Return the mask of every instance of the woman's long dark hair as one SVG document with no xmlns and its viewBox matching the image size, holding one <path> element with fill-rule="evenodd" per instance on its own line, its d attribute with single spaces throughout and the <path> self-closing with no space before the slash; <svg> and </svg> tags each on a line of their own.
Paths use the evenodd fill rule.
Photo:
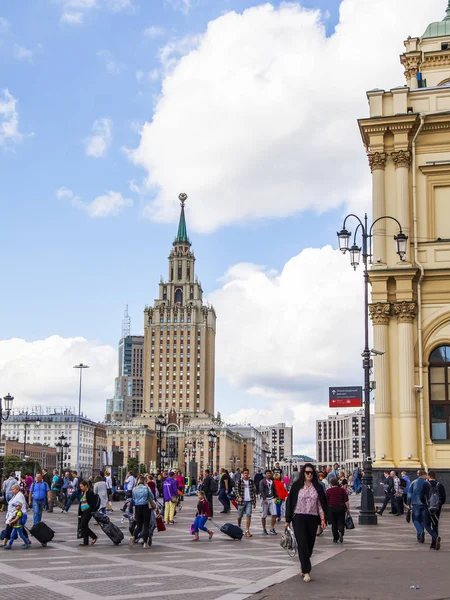
<svg viewBox="0 0 450 600">
<path fill-rule="evenodd" d="M 301 467 L 300 474 L 299 478 L 292 485 L 291 489 L 296 488 L 299 490 L 304 487 L 305 483 L 305 472 L 304 474 L 305 469 L 309 468 L 313 471 L 313 475 L 311 479 L 311 482 L 315 488 L 317 492 L 321 495 L 323 491 L 323 485 L 319 482 L 317 472 L 313 464 L 307 463 Z"/>
</svg>

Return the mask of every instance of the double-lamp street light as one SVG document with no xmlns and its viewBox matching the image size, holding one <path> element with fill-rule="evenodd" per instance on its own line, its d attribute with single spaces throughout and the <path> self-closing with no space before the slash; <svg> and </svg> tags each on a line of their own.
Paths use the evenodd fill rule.
<svg viewBox="0 0 450 600">
<path fill-rule="evenodd" d="M 362 354 L 363 360 L 364 382 L 365 435 L 365 453 L 364 472 L 361 489 L 361 508 L 358 522 L 363 525 L 377 525 L 374 500 L 372 470 L 370 424 L 370 395 L 371 389 L 370 376 L 373 365 L 372 354 L 385 354 L 381 351 L 369 350 L 369 283 L 368 264 L 372 262 L 372 242 L 374 225 L 380 221 L 386 219 L 393 220 L 398 226 L 399 232 L 394 238 L 396 245 L 396 251 L 401 261 L 405 260 L 407 249 L 407 242 L 408 238 L 402 230 L 401 224 L 396 218 L 389 216 L 382 216 L 376 219 L 369 228 L 367 213 L 364 217 L 364 222 L 356 215 L 352 213 L 345 217 L 341 231 L 337 233 L 339 244 L 339 248 L 343 254 L 350 252 L 350 263 L 355 270 L 359 265 L 362 251 L 364 274 L 364 350 Z M 349 246 L 352 233 L 346 229 L 346 223 L 349 218 L 357 219 L 358 224 L 354 234 L 352 247 Z M 362 248 L 355 242 L 359 231 L 362 239 Z"/>
<path fill-rule="evenodd" d="M 12 410 L 12 405 L 14 398 L 9 392 L 3 399 L 3 403 L 0 396 L 0 446 L 2 442 L 2 436 L 1 432 L 2 426 L 2 422 L 8 420 Z M 5 444 L 4 453 L 0 455 L 0 482 L 2 482 L 3 471 L 4 457 L 6 450 L 6 442 Z"/>
<path fill-rule="evenodd" d="M 157 434 L 157 459 L 156 461 L 157 471 L 160 472 L 162 467 L 162 437 L 166 429 L 167 423 L 166 419 L 164 415 L 160 414 L 155 419 L 155 426 Z"/>
<path fill-rule="evenodd" d="M 60 473 L 62 474 L 63 470 L 64 454 L 67 458 L 68 449 L 71 445 L 66 441 L 67 437 L 62 434 L 58 437 L 58 441 L 55 445 L 57 454 L 59 458 Z"/>
<path fill-rule="evenodd" d="M 212 473 L 214 470 L 214 449 L 218 439 L 219 439 L 213 426 L 211 428 L 208 433 L 208 442 L 209 456 L 209 460 L 211 471 Z"/>
</svg>

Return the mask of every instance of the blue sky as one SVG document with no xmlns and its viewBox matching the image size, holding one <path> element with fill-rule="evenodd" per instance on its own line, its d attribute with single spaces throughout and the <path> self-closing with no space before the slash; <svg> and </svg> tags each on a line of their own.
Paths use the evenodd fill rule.
<svg viewBox="0 0 450 600">
<path fill-rule="evenodd" d="M 3 3 L 1 14 L 11 24 L 0 48 L 0 88 L 6 88 L 17 98 L 23 142 L 1 151 L 0 172 L 0 193 L 3 200 L 3 247 L 7 249 L 2 271 L 8 294 L 3 294 L 1 328 L 3 337 L 18 336 L 33 340 L 56 332 L 64 336 L 83 335 L 116 344 L 124 303 L 129 302 L 134 328 L 141 328 L 141 307 L 155 296 L 160 273 L 166 274 L 166 259 L 176 225 L 155 223 L 140 218 L 138 202 L 128 186 L 129 181 L 143 176 L 141 170 L 130 162 L 122 148 L 137 146 L 139 135 L 132 125 L 152 119 L 152 95 L 159 92 L 160 81 L 141 84 L 135 79 L 138 70 L 149 72 L 158 67 L 157 52 L 169 39 L 202 32 L 208 21 L 220 15 L 224 8 L 240 11 L 263 2 L 195 2 L 187 15 L 162 1 L 133 2 L 134 8 L 115 13 L 105 7 L 87 11 L 80 26 L 60 22 L 62 8 L 59 2 L 30 0 L 24 3 Z M 307 217 L 287 222 L 273 221 L 227 228 L 212 235 L 191 234 L 198 259 L 198 271 L 206 292 L 215 288 L 217 279 L 230 265 L 240 261 L 256 262 L 278 268 L 304 246 L 328 243 L 330 231 L 310 231 Z M 90 221 L 87 215 L 55 197 L 55 191 L 63 185 L 88 201 L 112 189 L 136 200 L 136 206 L 116 219 Z M 114 140 L 107 157 L 100 160 L 86 156 L 83 141 L 90 133 L 93 122 L 106 114 L 114 122 Z M 109 73 L 98 52 L 107 51 L 119 66 L 117 73 Z M 315 6 L 328 10 L 335 18 L 338 2 L 305 2 L 306 6 Z M 150 39 L 143 35 L 144 29 L 153 25 L 167 30 L 166 34 Z M 31 59 L 17 60 L 13 46 L 22 46 L 34 53 Z M 275 250 L 267 245 L 267 238 L 280 240 Z M 206 259 L 214 246 L 220 249 L 212 261 Z"/>
<path fill-rule="evenodd" d="M 419 35 L 431 19 L 443 16 L 445 0 L 411 1 L 415 9 L 405 13 L 406 0 L 395 5 L 343 0 L 344 19 L 334 36 L 341 2 L 334 0 L 306 0 L 289 4 L 243 0 L 27 0 L 0 3 L 0 188 L 2 227 L 2 274 L 0 374 L 20 402 L 48 402 L 45 376 L 54 377 L 54 371 L 42 367 L 42 357 L 57 365 L 61 342 L 50 351 L 29 344 L 57 335 L 64 340 L 87 339 L 84 356 L 73 346 L 66 363 L 88 360 L 89 352 L 104 354 L 101 376 L 87 393 L 94 415 L 102 415 L 105 398 L 112 392 L 111 359 L 119 337 L 124 306 L 128 302 L 134 333 L 142 333 L 142 309 L 155 298 L 160 275 L 167 274 L 167 257 L 177 226 L 178 192 L 188 193 L 187 226 L 197 258 L 196 269 L 206 292 L 218 306 L 218 355 L 217 408 L 240 420 L 297 420 L 305 442 L 301 449 L 312 452 L 314 417 L 325 414 L 327 383 L 359 383 L 358 328 L 348 343 L 356 355 L 353 365 L 339 363 L 343 351 L 337 346 L 334 359 L 323 368 L 330 376 L 318 378 L 313 364 L 307 373 L 289 362 L 294 356 L 320 355 L 331 339 L 344 334 L 336 325 L 311 338 L 318 348 L 302 347 L 304 323 L 289 337 L 290 350 L 271 378 L 279 383 L 260 387 L 258 371 L 249 359 L 245 373 L 233 362 L 228 335 L 234 319 L 251 320 L 256 331 L 265 330 L 269 306 L 262 306 L 264 298 L 285 288 L 294 323 L 311 303 L 307 290 L 315 288 L 313 303 L 331 313 L 338 297 L 351 322 L 353 305 L 342 292 L 343 281 L 358 302 L 362 274 L 347 274 L 348 262 L 329 267 L 334 259 L 319 249 L 332 243 L 346 208 L 364 210 L 370 207 L 370 179 L 355 120 L 367 113 L 366 89 L 403 83 L 398 58 L 406 35 Z M 72 403 L 73 373 L 69 372 L 49 394 L 53 402 Z M 287 399 L 284 394 L 301 375 L 307 383 Z M 26 350 L 11 351 L 10 338 L 26 339 Z M 370 53 L 362 40 L 370 35 L 379 53 Z M 252 331 L 244 333 L 249 356 L 257 350 L 250 345 Z M 354 62 L 346 58 L 356 47 L 362 60 Z M 114 211 L 108 191 L 120 203 Z M 291 272 L 296 259 L 304 271 Z M 318 271 L 318 277 L 308 275 L 310 265 Z M 313 314 L 310 320 L 324 321 L 323 315 Z M 42 371 L 42 381 L 36 386 L 36 373 Z M 10 124 L 2 135 L 1 120 Z M 302 9 L 320 9 L 319 16 Z M 106 213 L 94 214 L 107 203 Z"/>
</svg>

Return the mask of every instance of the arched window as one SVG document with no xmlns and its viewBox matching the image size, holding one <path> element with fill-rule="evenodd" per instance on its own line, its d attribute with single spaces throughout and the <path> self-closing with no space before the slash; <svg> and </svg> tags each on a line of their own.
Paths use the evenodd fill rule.
<svg viewBox="0 0 450 600">
<path fill-rule="evenodd" d="M 431 354 L 429 360 L 429 386 L 430 408 L 431 436 L 433 441 L 450 440 L 450 345 L 437 347 Z"/>
<path fill-rule="evenodd" d="M 179 288 L 177 288 L 175 292 L 175 302 L 178 303 L 182 303 L 182 290 Z"/>
</svg>

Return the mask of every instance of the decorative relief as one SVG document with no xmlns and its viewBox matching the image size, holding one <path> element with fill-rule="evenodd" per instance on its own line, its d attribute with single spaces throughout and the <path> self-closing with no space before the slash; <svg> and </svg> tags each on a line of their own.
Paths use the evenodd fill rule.
<svg viewBox="0 0 450 600">
<path fill-rule="evenodd" d="M 417 306 L 415 302 L 402 301 L 394 304 L 394 312 L 398 319 L 399 323 L 412 323 L 417 313 Z"/>
<path fill-rule="evenodd" d="M 369 165 L 372 172 L 378 169 L 384 170 L 386 165 L 386 160 L 387 156 L 385 152 L 375 152 L 368 154 Z"/>
<path fill-rule="evenodd" d="M 400 151 L 391 153 L 391 156 L 394 162 L 396 170 L 398 168 L 405 167 L 409 169 L 411 165 L 411 152 L 402 150 Z"/>
<path fill-rule="evenodd" d="M 377 303 L 369 305 L 369 313 L 374 325 L 388 325 L 392 312 L 390 303 Z"/>
<path fill-rule="evenodd" d="M 405 69 L 405 75 L 406 79 L 410 79 L 416 76 L 419 70 L 420 65 L 422 57 L 420 52 L 410 53 L 401 56 L 401 62 Z"/>
</svg>

